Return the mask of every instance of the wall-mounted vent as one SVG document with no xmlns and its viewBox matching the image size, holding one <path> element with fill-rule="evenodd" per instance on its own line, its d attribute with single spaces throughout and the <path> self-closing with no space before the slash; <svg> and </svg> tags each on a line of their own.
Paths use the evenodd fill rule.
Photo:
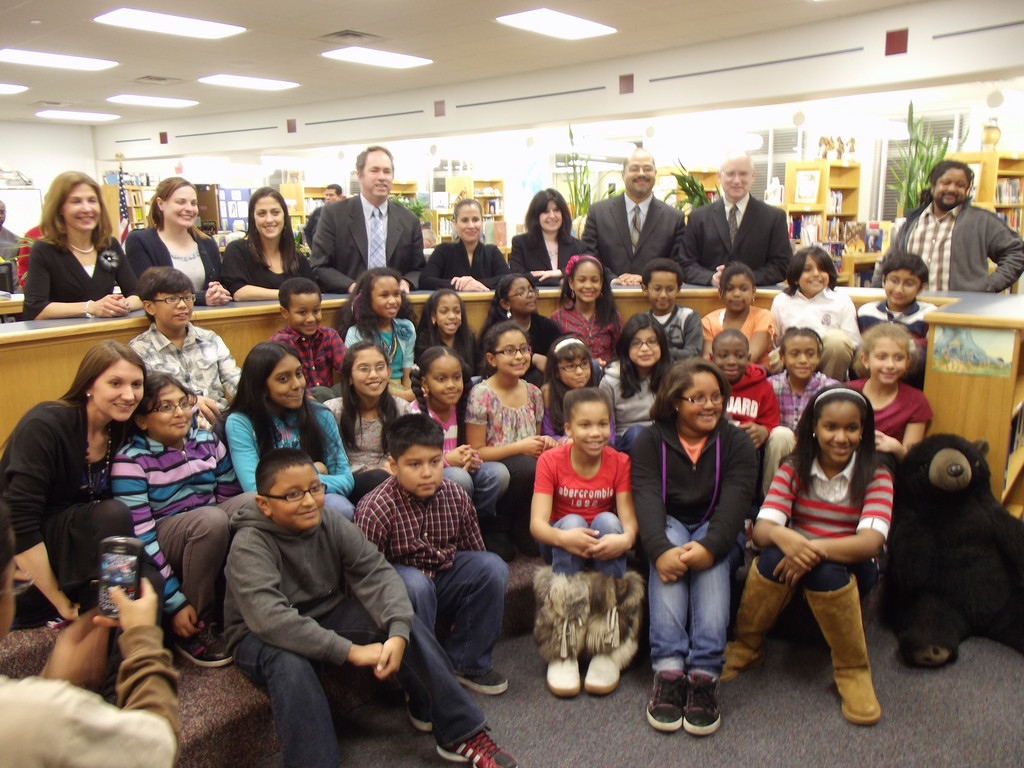
<svg viewBox="0 0 1024 768">
<path fill-rule="evenodd" d="M 182 83 L 184 79 L 151 75 L 147 75 L 135 79 L 134 82 L 141 84 L 150 85 L 164 86 Z"/>
<path fill-rule="evenodd" d="M 347 45 L 358 45 L 382 40 L 383 38 L 377 35 L 350 29 L 344 29 L 315 38 L 336 44 Z"/>
</svg>

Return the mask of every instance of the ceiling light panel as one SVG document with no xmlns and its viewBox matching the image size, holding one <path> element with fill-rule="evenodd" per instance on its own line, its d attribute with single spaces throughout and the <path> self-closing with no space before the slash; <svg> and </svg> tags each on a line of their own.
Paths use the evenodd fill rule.
<svg viewBox="0 0 1024 768">
<path fill-rule="evenodd" d="M 565 40 L 576 40 L 612 34 L 618 32 L 615 28 L 574 16 L 545 8 L 502 16 L 495 18 L 499 23 L 525 30 Z"/>
<path fill-rule="evenodd" d="M 200 102 L 194 100 L 138 95 L 121 94 L 116 96 L 108 97 L 107 101 L 112 103 L 141 106 L 147 106 L 169 108 L 183 108 L 197 105 Z"/>
<path fill-rule="evenodd" d="M 118 62 L 107 60 L 43 52 L 4 48 L 0 52 L 0 62 L 76 70 L 98 71 L 118 66 Z"/>
<path fill-rule="evenodd" d="M 215 85 L 256 90 L 269 91 L 284 90 L 300 86 L 296 82 L 251 77 L 225 74 L 216 75 L 199 78 L 199 82 Z"/>
<path fill-rule="evenodd" d="M 391 52 L 357 46 L 350 46 L 343 48 L 325 52 L 321 56 L 337 60 L 382 67 L 397 69 L 405 69 L 434 63 L 431 59 Z"/>
<path fill-rule="evenodd" d="M 28 90 L 27 86 L 19 85 L 16 84 L 0 83 L 0 95 L 8 95 L 20 93 Z"/>
<path fill-rule="evenodd" d="M 119 119 L 120 115 L 105 113 L 99 113 L 75 111 L 63 110 L 44 110 L 34 113 L 37 117 L 53 119 L 58 119 L 82 122 L 104 122 Z"/>
<path fill-rule="evenodd" d="M 246 31 L 245 27 L 198 19 L 128 8 L 121 8 L 96 17 L 93 20 L 99 23 L 130 29 L 162 33 L 200 39 L 219 39 L 239 34 Z"/>
</svg>

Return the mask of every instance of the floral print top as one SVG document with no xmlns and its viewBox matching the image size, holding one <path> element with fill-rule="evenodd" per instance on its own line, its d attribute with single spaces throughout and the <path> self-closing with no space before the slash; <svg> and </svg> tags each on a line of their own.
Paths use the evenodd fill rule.
<svg viewBox="0 0 1024 768">
<path fill-rule="evenodd" d="M 507 445 L 538 434 L 537 424 L 542 421 L 544 413 L 543 397 L 539 388 L 525 381 L 527 392 L 527 402 L 519 408 L 511 408 L 503 405 L 498 396 L 485 380 L 475 386 L 471 391 L 466 413 L 466 423 L 486 426 L 486 445 L 490 447 Z"/>
</svg>

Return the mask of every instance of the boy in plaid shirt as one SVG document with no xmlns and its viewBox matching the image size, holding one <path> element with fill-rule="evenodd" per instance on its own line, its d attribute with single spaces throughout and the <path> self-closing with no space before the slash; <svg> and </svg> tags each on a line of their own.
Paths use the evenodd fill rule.
<svg viewBox="0 0 1024 768">
<path fill-rule="evenodd" d="M 340 371 L 345 351 L 343 340 L 336 330 L 322 325 L 322 296 L 316 283 L 308 278 L 296 277 L 284 281 L 279 290 L 279 300 L 282 315 L 286 323 L 285 327 L 272 336 L 270 340 L 282 342 L 294 348 L 302 366 L 307 389 L 319 403 L 337 397 L 341 394 L 334 384 L 335 371 Z"/>
<path fill-rule="evenodd" d="M 486 552 L 471 499 L 455 482 L 443 478 L 443 432 L 439 424 L 424 414 L 409 414 L 396 419 L 386 432 L 391 477 L 360 500 L 353 521 L 388 559 L 405 583 L 415 613 L 428 625 L 449 629 L 444 646 L 462 686 L 481 693 L 495 695 L 507 691 L 508 681 L 492 667 L 492 650 L 501 630 L 508 568 L 497 554 Z"/>
</svg>

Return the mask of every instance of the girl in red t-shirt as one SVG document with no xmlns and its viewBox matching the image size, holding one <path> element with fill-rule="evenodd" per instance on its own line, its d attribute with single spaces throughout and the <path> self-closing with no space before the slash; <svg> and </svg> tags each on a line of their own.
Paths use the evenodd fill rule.
<svg viewBox="0 0 1024 768">
<path fill-rule="evenodd" d="M 637 523 L 632 499 L 629 457 L 610 448 L 611 410 L 608 395 L 595 387 L 570 390 L 564 398 L 565 433 L 571 442 L 545 452 L 538 460 L 531 513 L 531 531 L 553 568 L 540 570 L 534 584 L 539 608 L 534 632 L 542 655 L 548 663 L 547 684 L 556 696 L 574 696 L 580 691 L 579 653 L 586 649 L 592 656 L 585 683 L 586 691 L 599 695 L 610 693 L 617 685 L 620 672 L 636 653 L 644 582 L 637 573 L 626 574 L 625 557 L 636 541 Z M 588 562 L 593 564 L 593 572 L 583 571 Z"/>
</svg>

